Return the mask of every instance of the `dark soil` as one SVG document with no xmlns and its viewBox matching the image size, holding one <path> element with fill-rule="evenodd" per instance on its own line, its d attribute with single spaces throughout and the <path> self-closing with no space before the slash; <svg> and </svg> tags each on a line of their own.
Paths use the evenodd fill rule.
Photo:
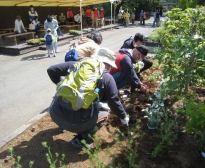
<svg viewBox="0 0 205 168">
<path fill-rule="evenodd" d="M 107 167 L 111 166 L 116 167 L 119 162 L 121 168 L 128 168 L 129 166 L 126 156 L 132 152 L 135 156 L 137 156 L 134 162 L 136 164 L 141 168 L 205 168 L 205 159 L 201 156 L 198 145 L 192 134 L 183 133 L 186 118 L 182 116 L 178 118 L 172 131 L 174 131 L 173 140 L 173 144 L 172 146 L 165 144 L 163 149 L 155 158 L 150 154 L 162 139 L 158 130 L 149 130 L 147 127 L 147 119 L 143 117 L 147 114 L 141 111 L 146 105 L 148 96 L 153 96 L 152 92 L 156 91 L 158 85 L 156 81 L 161 79 L 157 79 L 153 81 L 148 80 L 145 72 L 143 82 L 150 87 L 150 93 L 144 95 L 138 91 L 128 95 L 128 99 L 124 101 L 122 100 L 124 106 L 127 112 L 130 116 L 130 121 L 129 130 L 135 134 L 132 136 L 126 134 L 127 128 L 123 127 L 118 117 L 111 113 L 108 122 L 97 132 L 96 136 L 97 138 L 102 137 L 101 145 L 101 151 L 98 155 L 101 162 L 104 158 L 103 164 Z M 23 167 L 28 168 L 29 160 L 34 160 L 34 168 L 48 168 L 49 166 L 46 157 L 47 149 L 40 144 L 44 141 L 46 141 L 50 147 L 53 154 L 57 152 L 60 154 L 65 153 L 66 157 L 63 163 L 69 168 L 85 168 L 93 166 L 95 167 L 94 163 L 90 160 L 88 154 L 72 146 L 69 142 L 75 134 L 69 132 L 59 133 L 58 127 L 51 119 L 48 114 L 31 127 L 0 150 L 0 163 L 5 167 L 11 167 L 13 164 L 12 159 L 8 159 L 5 164 L 4 159 L 10 155 L 7 148 L 12 147 L 14 148 L 14 159 L 17 155 L 22 157 L 20 163 Z M 176 114 L 175 109 L 178 107 L 182 107 L 181 101 L 177 101 L 170 98 L 166 102 L 167 108 L 171 109 L 170 118 L 174 117 Z M 116 141 L 115 137 L 120 135 L 117 130 L 118 128 L 125 133 L 125 136 Z M 132 137 L 134 141 L 131 148 L 127 143 Z M 161 73 L 162 72 L 154 67 L 149 71 Z M 109 147 L 111 150 L 107 156 L 104 155 Z M 201 97 L 205 97 L 205 92 L 199 92 Z M 94 150 L 96 146 L 94 143 Z M 121 143 L 119 146 L 119 140 Z"/>
</svg>

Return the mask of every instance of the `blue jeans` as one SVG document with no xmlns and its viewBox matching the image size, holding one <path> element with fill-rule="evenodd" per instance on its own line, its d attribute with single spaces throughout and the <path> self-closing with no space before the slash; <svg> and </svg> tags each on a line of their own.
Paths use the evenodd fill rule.
<svg viewBox="0 0 205 168">
<path fill-rule="evenodd" d="M 125 77 L 125 73 L 121 71 L 117 72 L 113 74 L 112 75 L 116 83 L 117 87 L 118 90 L 123 87 L 126 83 Z M 136 75 L 136 73 L 133 68 L 131 71 L 132 76 Z"/>
<path fill-rule="evenodd" d="M 57 32 L 58 36 L 63 35 L 63 34 L 58 26 Z"/>
</svg>

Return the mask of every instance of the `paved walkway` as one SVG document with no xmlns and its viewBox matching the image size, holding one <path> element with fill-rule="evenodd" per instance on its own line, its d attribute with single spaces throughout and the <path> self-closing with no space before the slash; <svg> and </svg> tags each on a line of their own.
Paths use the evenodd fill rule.
<svg viewBox="0 0 205 168">
<path fill-rule="evenodd" d="M 46 71 L 49 66 L 55 64 L 59 63 L 64 61 L 64 57 L 67 50 L 68 45 L 59 47 L 60 54 L 59 52 L 56 58 L 53 57 L 49 58 L 45 56 L 46 51 L 40 51 L 40 50 L 23 55 L 17 56 L 0 55 L 0 72 L 1 76 L 0 79 L 0 146 L 10 139 L 14 135 L 18 134 L 20 130 L 21 131 L 28 125 L 32 122 L 38 119 L 38 117 L 32 121 L 30 121 L 33 117 L 40 114 L 40 116 L 46 112 L 51 102 L 52 98 L 55 93 L 55 86 L 50 80 L 48 76 Z M 147 25 L 143 26 L 139 25 L 130 26 L 125 28 L 115 29 L 102 32 L 103 40 L 102 47 L 108 47 L 114 51 L 118 51 L 122 45 L 124 40 L 128 38 L 138 32 L 139 32 L 147 36 L 152 33 L 154 28 L 151 27 L 152 19 L 145 21 Z M 18 127 L 22 127 L 15 132 L 14 132 Z"/>
</svg>

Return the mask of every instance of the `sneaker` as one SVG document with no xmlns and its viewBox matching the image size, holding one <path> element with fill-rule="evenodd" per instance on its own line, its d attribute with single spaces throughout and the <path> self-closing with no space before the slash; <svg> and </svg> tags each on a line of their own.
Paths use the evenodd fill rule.
<svg viewBox="0 0 205 168">
<path fill-rule="evenodd" d="M 60 127 L 59 130 L 60 133 L 65 133 L 66 131 L 66 130 Z"/>
<path fill-rule="evenodd" d="M 106 111 L 110 110 L 110 109 L 107 103 L 98 102 L 100 103 L 98 105 L 99 109 L 106 110 Z"/>
<path fill-rule="evenodd" d="M 56 57 L 56 54 L 54 54 L 54 57 Z"/>
<path fill-rule="evenodd" d="M 49 57 L 51 57 L 49 53 L 48 56 Z"/>
<path fill-rule="evenodd" d="M 55 53 L 60 53 L 60 51 L 56 50 Z"/>
<path fill-rule="evenodd" d="M 82 148 L 81 149 L 85 147 L 86 148 L 91 148 L 91 147 L 93 143 L 87 144 L 89 143 L 83 143 L 82 141 L 84 140 L 86 142 L 83 138 L 82 139 L 80 135 L 77 135 L 70 141 L 72 145 L 78 148 Z"/>
</svg>

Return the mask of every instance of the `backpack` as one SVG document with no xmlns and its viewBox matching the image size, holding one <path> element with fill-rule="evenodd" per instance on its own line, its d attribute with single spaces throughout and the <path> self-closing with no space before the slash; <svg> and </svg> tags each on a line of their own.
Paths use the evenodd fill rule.
<svg viewBox="0 0 205 168">
<path fill-rule="evenodd" d="M 156 14 L 156 18 L 159 18 L 159 14 L 160 15 L 158 11 Z"/>
<path fill-rule="evenodd" d="M 56 91 L 57 102 L 64 107 L 70 110 L 72 110 L 76 111 L 82 108 L 86 109 L 90 107 L 94 101 L 98 99 L 98 93 L 100 89 L 96 87 L 98 83 L 101 83 L 98 81 L 102 81 L 102 77 L 105 67 L 105 65 L 97 60 L 93 58 L 87 58 L 82 61 L 75 64 L 68 70 L 69 74 L 69 75 L 65 77 L 65 79 L 58 83 L 57 86 L 57 93 Z"/>
<path fill-rule="evenodd" d="M 73 44 L 69 46 L 69 51 L 66 53 L 65 58 L 65 62 L 72 61 L 77 61 L 78 59 L 78 53 L 76 49 L 75 50 L 76 47 L 74 42 Z M 73 49 L 70 48 L 73 47 Z"/>
<path fill-rule="evenodd" d="M 46 36 L 46 42 L 48 43 L 52 43 L 53 39 L 52 40 L 52 35 L 48 34 Z"/>
</svg>

